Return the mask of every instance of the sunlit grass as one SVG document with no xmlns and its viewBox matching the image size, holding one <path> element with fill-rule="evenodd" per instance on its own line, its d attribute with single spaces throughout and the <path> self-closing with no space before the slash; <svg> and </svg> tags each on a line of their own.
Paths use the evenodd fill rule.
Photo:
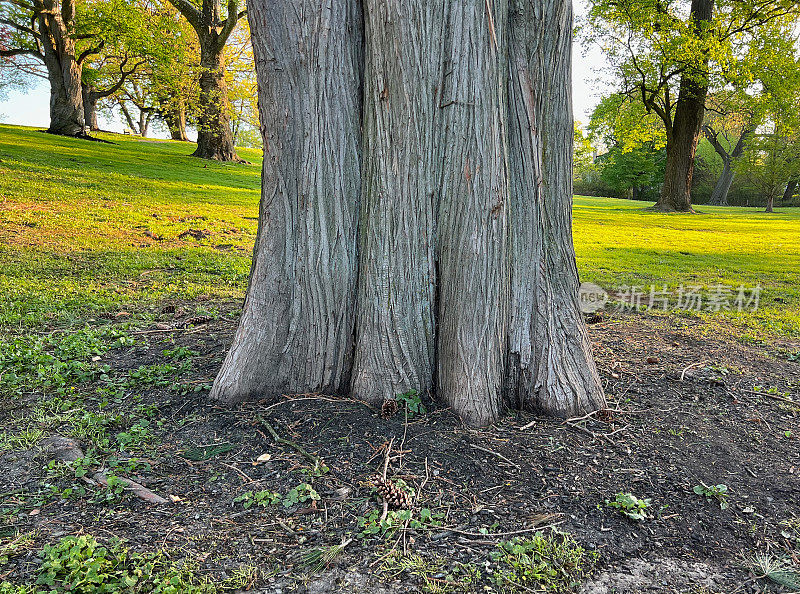
<svg viewBox="0 0 800 594">
<path fill-rule="evenodd" d="M 83 317 L 122 309 L 135 310 L 165 299 L 206 297 L 227 299 L 243 296 L 257 224 L 261 152 L 241 148 L 240 155 L 254 164 L 220 164 L 190 157 L 194 145 L 114 135 L 100 135 L 116 144 L 81 141 L 51 136 L 30 128 L 0 126 L 0 328 L 79 324 Z M 731 323 L 752 338 L 774 335 L 800 336 L 800 209 L 779 209 L 774 215 L 746 208 L 701 207 L 699 215 L 666 215 L 645 211 L 646 203 L 611 199 L 575 197 L 574 235 L 581 277 L 608 289 L 633 284 L 648 292 L 651 285 L 754 286 L 759 283 L 764 289 L 758 312 L 702 315 Z M 179 236 L 186 230 L 203 231 L 204 237 Z"/>
</svg>

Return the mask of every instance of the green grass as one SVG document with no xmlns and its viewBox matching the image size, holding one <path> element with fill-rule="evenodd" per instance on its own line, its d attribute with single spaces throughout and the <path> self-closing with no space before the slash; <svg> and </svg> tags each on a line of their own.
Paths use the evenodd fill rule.
<svg viewBox="0 0 800 594">
<path fill-rule="evenodd" d="M 574 209 L 574 238 L 579 270 L 582 280 L 596 283 L 609 290 L 625 285 L 637 287 L 646 294 L 641 302 L 648 302 L 651 284 L 659 290 L 665 283 L 673 294 L 680 285 L 711 287 L 720 284 L 731 287 L 735 296 L 737 286 L 753 287 L 759 284 L 763 289 L 758 310 L 754 312 L 723 312 L 716 314 L 702 313 L 703 317 L 732 322 L 749 337 L 758 338 L 773 335 L 800 336 L 800 208 L 777 209 L 772 215 L 753 208 L 700 206 L 696 215 L 655 213 L 644 209 L 650 204 L 634 201 L 602 198 L 576 197 Z"/>
<path fill-rule="evenodd" d="M 202 295 L 215 298 L 241 297 L 246 286 L 251 250 L 256 234 L 261 160 L 259 151 L 243 149 L 239 153 L 254 164 L 220 164 L 191 158 L 192 144 L 101 134 L 115 145 L 54 137 L 30 128 L 0 126 L 0 327 L 8 331 L 79 324 L 88 316 L 125 309 L 134 311 L 168 298 L 192 299 Z M 645 203 L 612 199 L 575 197 L 574 235 L 581 278 L 611 288 L 634 284 L 647 294 L 651 285 L 694 285 L 763 286 L 761 306 L 757 312 L 704 314 L 754 338 L 769 336 L 800 336 L 800 209 L 779 209 L 774 215 L 746 208 L 700 207 L 701 215 L 666 215 L 644 211 Z M 181 232 L 191 229 L 207 231 L 206 238 L 179 237 Z"/>
</svg>

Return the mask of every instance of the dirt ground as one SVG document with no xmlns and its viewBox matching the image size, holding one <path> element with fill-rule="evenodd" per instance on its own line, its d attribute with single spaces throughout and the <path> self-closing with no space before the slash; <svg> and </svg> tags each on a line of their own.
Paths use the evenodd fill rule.
<svg viewBox="0 0 800 594">
<path fill-rule="evenodd" d="M 800 566 L 800 405 L 800 364 L 800 344 L 743 345 L 703 327 L 696 319 L 637 316 L 613 317 L 588 326 L 611 410 L 571 422 L 527 414 L 509 414 L 493 427 L 481 430 L 464 427 L 449 411 L 427 401 L 428 413 L 408 418 L 403 409 L 390 418 L 356 401 L 315 395 L 289 396 L 276 403 L 248 403 L 229 410 L 207 400 L 205 390 L 182 398 L 162 387 L 143 391 L 144 402 L 155 405 L 162 420 L 150 470 L 132 477 L 173 502 L 159 507 L 132 497 L 108 505 L 81 499 L 60 499 L 13 517 L 15 531 L 35 531 L 38 546 L 70 534 L 89 533 L 101 540 L 121 536 L 133 550 L 165 549 L 176 558 L 196 558 L 200 571 L 221 582 L 244 564 L 255 568 L 242 588 L 260 592 L 328 592 L 501 591 L 481 578 L 473 584 L 452 584 L 448 568 L 457 563 L 483 568 L 498 542 L 539 529 L 567 532 L 588 552 L 596 554 L 578 591 L 586 593 L 659 592 L 716 593 L 790 591 L 757 576 L 747 563 L 760 553 L 789 558 Z M 188 332 L 153 332 L 145 345 L 113 351 L 110 364 L 119 371 L 159 362 L 166 344 L 198 350 L 189 379 L 201 383 L 214 377 L 236 325 L 223 318 Z M 415 488 L 414 509 L 430 509 L 437 522 L 388 535 L 359 537 L 358 519 L 382 508 L 372 493 L 371 478 L 382 471 L 389 441 L 393 445 L 387 476 Z M 0 493 L 34 491 L 46 478 L 47 454 L 36 448 L 0 455 Z M 254 505 L 246 510 L 237 496 L 262 490 L 286 493 L 301 483 L 309 483 L 321 498 L 292 505 Z M 652 500 L 645 519 L 634 521 L 606 504 L 621 492 Z M 34 548 L 9 560 L 0 578 L 21 583 L 37 569 Z M 302 562 L 314 547 L 334 545 L 348 543 L 328 567 L 315 574 Z M 386 564 L 404 550 L 429 560 L 429 570 L 416 570 Z M 727 507 L 693 490 L 701 484 L 728 486 Z M 274 441 L 267 424 L 282 438 L 323 459 L 329 471 L 314 472 L 310 459 L 290 444 Z M 20 410 L 4 410 L 0 419 L 6 425 Z"/>
</svg>

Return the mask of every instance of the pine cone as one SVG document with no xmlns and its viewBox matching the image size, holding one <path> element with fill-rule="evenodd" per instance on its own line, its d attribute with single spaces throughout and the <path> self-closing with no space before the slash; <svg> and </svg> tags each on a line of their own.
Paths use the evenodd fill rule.
<svg viewBox="0 0 800 594">
<path fill-rule="evenodd" d="M 214 319 L 210 316 L 204 315 L 192 317 L 184 321 L 182 325 L 185 328 L 194 325 L 199 325 L 204 324 Z"/>
<path fill-rule="evenodd" d="M 397 400 L 393 399 L 386 399 L 383 403 L 381 410 L 381 416 L 388 419 L 394 416 L 399 410 Z"/>
<path fill-rule="evenodd" d="M 602 409 L 597 411 L 596 417 L 600 422 L 610 423 L 614 421 L 614 417 L 612 411 L 608 409 Z"/>
<path fill-rule="evenodd" d="M 410 509 L 411 503 L 409 494 L 395 485 L 388 479 L 384 481 L 381 475 L 376 475 L 374 479 L 377 492 L 387 504 L 391 507 L 399 509 Z"/>
</svg>

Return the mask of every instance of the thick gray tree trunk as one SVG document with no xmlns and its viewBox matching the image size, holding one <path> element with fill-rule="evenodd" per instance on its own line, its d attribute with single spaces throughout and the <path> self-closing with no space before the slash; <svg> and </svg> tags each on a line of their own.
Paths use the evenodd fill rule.
<svg viewBox="0 0 800 594">
<path fill-rule="evenodd" d="M 467 423 L 483 425 L 493 421 L 501 411 L 509 295 L 508 235 L 509 199 L 506 123 L 507 115 L 507 2 L 494 0 L 484 2 L 453 0 L 446 8 L 448 21 L 442 75 L 440 141 L 442 176 L 437 225 L 438 296 L 437 319 L 437 392 Z"/>
<path fill-rule="evenodd" d="M 572 153 L 569 149 L 574 135 L 571 88 L 572 7 L 570 0 L 512 0 L 510 19 L 509 131 L 511 159 L 511 203 L 512 285 L 507 389 L 512 403 L 522 407 L 541 410 L 565 416 L 586 412 L 605 406 L 605 400 L 592 355 L 591 346 L 578 305 L 578 277 L 572 238 Z"/>
<path fill-rule="evenodd" d="M 432 388 L 435 365 L 435 311 L 436 281 L 434 247 L 440 165 L 437 151 L 438 87 L 442 50 L 444 2 L 429 2 L 425 0 L 367 0 L 364 4 L 365 38 L 363 192 L 360 232 L 360 263 L 355 352 L 351 390 L 355 396 L 376 403 L 411 390 L 426 392 Z M 402 39 L 408 40 L 401 51 L 392 49 Z"/>
<path fill-rule="evenodd" d="M 42 48 L 42 54 L 47 72 L 50 89 L 50 125 L 47 132 L 69 136 L 81 136 L 85 134 L 81 84 L 81 69 L 75 53 L 74 31 L 75 7 L 73 0 L 35 0 L 34 4 Z"/>
<path fill-rule="evenodd" d="M 359 5 L 349 0 L 333 0 L 324 4 L 314 0 L 253 0 L 249 6 L 264 144 L 260 217 L 252 270 L 242 318 L 231 348 L 212 389 L 211 397 L 230 402 L 253 397 L 272 397 L 286 393 L 348 390 L 352 358 L 357 266 L 356 233 L 361 184 L 360 159 L 362 35 Z"/>
<path fill-rule="evenodd" d="M 243 317 L 230 351 L 211 393 L 225 402 L 291 392 L 338 391 L 348 386 L 357 397 L 378 402 L 408 390 L 431 390 L 469 424 L 489 424 L 502 412 L 504 394 L 512 394 L 512 404 L 567 415 L 604 406 L 604 400 L 578 303 L 578 279 L 571 237 L 572 118 L 569 79 L 571 60 L 571 8 L 568 0 L 514 0 L 510 9 L 505 1 L 366 0 L 365 5 L 363 128 L 360 119 L 360 18 L 356 0 L 335 0 L 322 6 L 309 0 L 250 0 L 249 9 L 258 77 L 265 155 L 259 232 Z M 359 254 L 356 264 L 356 210 Z M 363 157 L 358 149 L 363 129 Z"/>
</svg>

